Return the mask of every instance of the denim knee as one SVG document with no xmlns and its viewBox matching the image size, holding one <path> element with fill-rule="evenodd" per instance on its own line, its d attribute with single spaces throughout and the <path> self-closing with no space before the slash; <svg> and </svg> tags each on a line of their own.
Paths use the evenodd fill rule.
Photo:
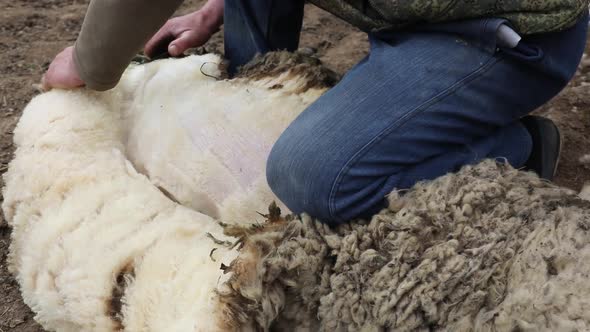
<svg viewBox="0 0 590 332">
<path fill-rule="evenodd" d="M 284 134 L 273 147 L 267 161 L 266 170 L 267 181 L 272 191 L 292 212 L 297 214 L 306 213 L 325 222 L 330 222 L 331 218 L 329 207 L 329 196 L 332 183 L 329 178 L 335 178 L 335 174 L 330 174 L 333 169 L 321 161 L 323 154 L 312 146 L 302 145 L 300 140 Z"/>
<path fill-rule="evenodd" d="M 303 212 L 297 207 L 301 204 L 294 203 L 294 199 L 301 199 L 294 192 L 296 189 L 294 185 L 300 182 L 291 171 L 289 167 L 294 161 L 291 155 L 285 152 L 288 150 L 284 143 L 279 140 L 272 148 L 266 163 L 266 176 L 268 185 L 275 195 L 294 213 L 299 213 Z"/>
<path fill-rule="evenodd" d="M 368 217 L 383 207 L 384 196 L 377 193 L 382 190 L 384 181 L 394 181 L 398 176 L 372 177 L 369 181 L 364 175 L 359 178 L 353 175 L 348 174 L 351 169 L 347 170 L 346 163 L 347 158 L 334 158 L 333 150 L 339 146 L 327 144 L 330 140 L 315 140 L 311 139 L 303 140 L 299 135 L 310 135 L 314 130 L 306 131 L 296 126 L 285 132 L 273 147 L 267 161 L 266 170 L 267 181 L 272 191 L 292 212 L 297 214 L 305 213 L 326 223 L 332 225 L 343 223 L 357 217 Z M 358 173 L 358 169 L 354 169 L 352 173 Z"/>
</svg>

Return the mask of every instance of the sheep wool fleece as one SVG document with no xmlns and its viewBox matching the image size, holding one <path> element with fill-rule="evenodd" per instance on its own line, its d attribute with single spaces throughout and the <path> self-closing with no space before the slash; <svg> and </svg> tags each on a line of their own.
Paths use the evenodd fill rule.
<svg viewBox="0 0 590 332">
<path fill-rule="evenodd" d="M 540 180 L 535 174 L 518 171 L 507 165 L 489 160 L 475 166 L 466 166 L 457 174 L 450 174 L 431 182 L 420 183 L 402 196 L 395 192 L 389 196 L 390 206 L 368 221 L 358 221 L 332 229 L 306 216 L 288 221 L 274 213 L 267 230 L 242 230 L 242 254 L 227 269 L 235 273 L 229 281 L 231 290 L 221 296 L 228 302 L 235 303 L 233 317 L 245 319 L 245 323 L 256 322 L 262 329 L 301 326 L 310 330 L 337 331 L 588 331 L 590 327 L 590 263 L 590 202 L 581 199 L 575 193 Z M 256 260 L 256 273 L 242 269 Z M 240 231 L 230 227 L 226 232 L 239 237 Z"/>
<path fill-rule="evenodd" d="M 388 207 L 369 221 L 358 220 L 333 229 L 307 216 L 281 218 L 281 205 L 273 205 L 264 218 L 257 214 L 276 199 L 264 180 L 265 162 L 272 144 L 295 116 L 322 94 L 335 79 L 314 60 L 285 53 L 271 53 L 248 64 L 237 78 L 226 80 L 219 56 L 210 55 L 164 60 L 129 68 L 116 89 L 103 93 L 84 91 L 52 91 L 33 98 L 15 129 L 16 153 L 6 174 L 2 209 L 12 230 L 9 262 L 25 301 L 35 313 L 35 319 L 48 331 L 245 331 L 268 330 L 375 331 L 387 329 L 399 331 L 581 331 L 590 330 L 590 204 L 571 191 L 541 181 L 532 173 L 521 172 L 491 160 L 429 182 L 420 183 L 403 195 L 393 192 Z"/>
<path fill-rule="evenodd" d="M 264 179 L 265 161 L 273 142 L 295 116 L 324 91 L 325 71 L 314 62 L 284 53 L 275 53 L 254 61 L 239 78 L 225 81 L 220 57 L 215 55 L 193 56 L 178 60 L 168 59 L 130 68 L 116 89 L 104 93 L 54 90 L 36 97 L 27 106 L 15 130 L 16 153 L 5 176 L 3 211 L 12 229 L 9 266 L 20 286 L 23 298 L 36 314 L 35 318 L 45 329 L 53 331 L 224 331 L 225 315 L 215 299 L 216 289 L 227 277 L 220 269 L 221 264 L 229 264 L 238 251 L 223 245 L 230 242 L 217 221 L 250 223 L 264 220 L 255 211 L 263 211 L 274 198 Z"/>
</svg>

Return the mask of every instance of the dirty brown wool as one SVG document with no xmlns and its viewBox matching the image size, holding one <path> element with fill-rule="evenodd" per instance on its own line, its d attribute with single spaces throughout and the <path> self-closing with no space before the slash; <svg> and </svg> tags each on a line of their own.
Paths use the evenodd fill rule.
<svg viewBox="0 0 590 332">
<path fill-rule="evenodd" d="M 393 329 L 397 331 L 517 331 L 580 331 L 590 329 L 590 288 L 588 284 L 590 249 L 590 202 L 582 200 L 573 192 L 542 181 L 535 176 L 492 161 L 486 161 L 479 165 L 466 167 L 456 175 L 448 175 L 431 182 L 420 183 L 404 195 L 394 192 L 389 197 L 390 206 L 369 221 L 358 221 L 332 229 L 306 216 L 289 221 L 275 218 L 263 227 L 244 231 L 241 254 L 228 269 L 233 275 L 220 299 L 231 313 L 235 327 L 254 325 L 265 329 L 297 326 L 305 330 L 342 331 Z"/>
</svg>

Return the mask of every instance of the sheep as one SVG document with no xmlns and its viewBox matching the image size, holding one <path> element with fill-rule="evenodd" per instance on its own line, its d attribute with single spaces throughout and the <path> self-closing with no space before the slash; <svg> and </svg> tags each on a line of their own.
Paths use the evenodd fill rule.
<svg viewBox="0 0 590 332">
<path fill-rule="evenodd" d="M 357 220 L 333 229 L 306 215 L 294 216 L 277 200 L 264 181 L 264 162 L 273 143 L 292 119 L 327 90 L 336 78 L 314 60 L 282 52 L 255 58 L 235 79 L 225 79 L 222 58 L 209 54 L 130 67 L 115 90 L 103 93 L 84 91 L 54 91 L 35 97 L 26 108 L 15 130 L 16 153 L 6 174 L 2 209 L 12 229 L 9 263 L 25 299 L 44 329 L 58 331 L 154 331 L 355 330 L 544 331 L 590 330 L 590 264 L 590 203 L 571 191 L 554 185 L 498 161 L 488 160 L 432 181 L 421 182 L 406 192 L 391 192 L 388 207 L 369 220 Z M 262 218 L 259 214 L 271 201 L 277 201 Z"/>
<path fill-rule="evenodd" d="M 280 133 L 296 115 L 326 90 L 330 75 L 315 62 L 285 53 L 274 53 L 245 67 L 241 75 L 231 80 L 223 79 L 224 64 L 218 55 L 193 56 L 178 60 L 169 59 L 129 68 L 115 90 L 104 93 L 53 91 L 37 96 L 27 106 L 15 130 L 14 140 L 17 150 L 6 174 L 2 209 L 12 229 L 9 265 L 21 287 L 23 298 L 36 314 L 36 319 L 45 329 L 60 331 L 167 330 L 222 331 L 223 318 L 213 300 L 217 285 L 223 283 L 222 263 L 229 264 L 238 251 L 219 244 L 229 243 L 217 221 L 251 223 L 261 218 L 255 211 L 263 211 L 274 197 L 263 179 L 266 156 Z M 262 69 L 271 75 L 259 75 Z"/>
</svg>

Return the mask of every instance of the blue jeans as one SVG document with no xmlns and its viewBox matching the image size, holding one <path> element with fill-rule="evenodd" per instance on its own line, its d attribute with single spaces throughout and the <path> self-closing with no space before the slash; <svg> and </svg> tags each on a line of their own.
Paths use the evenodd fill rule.
<svg viewBox="0 0 590 332">
<path fill-rule="evenodd" d="M 371 45 L 370 54 L 346 74 L 342 80 L 303 112 L 286 130 L 273 147 L 267 163 L 267 180 L 274 193 L 295 213 L 305 212 L 331 224 L 343 223 L 357 217 L 368 218 L 385 206 L 385 198 L 392 190 L 409 188 L 418 181 L 435 178 L 486 158 L 504 158 L 515 167 L 522 167 L 529 157 L 532 145 L 530 134 L 518 120 L 548 101 L 562 90 L 575 73 L 585 47 L 588 16 L 584 15 L 575 26 L 565 31 L 528 36 L 514 49 L 503 49 L 496 45 L 495 30 L 504 20 L 492 18 L 426 26 L 392 34 L 369 35 Z M 279 49 L 296 50 L 301 25 L 302 1 L 282 0 L 226 0 L 225 24 L 226 54 L 234 68 L 246 62 L 256 53 Z"/>
</svg>

